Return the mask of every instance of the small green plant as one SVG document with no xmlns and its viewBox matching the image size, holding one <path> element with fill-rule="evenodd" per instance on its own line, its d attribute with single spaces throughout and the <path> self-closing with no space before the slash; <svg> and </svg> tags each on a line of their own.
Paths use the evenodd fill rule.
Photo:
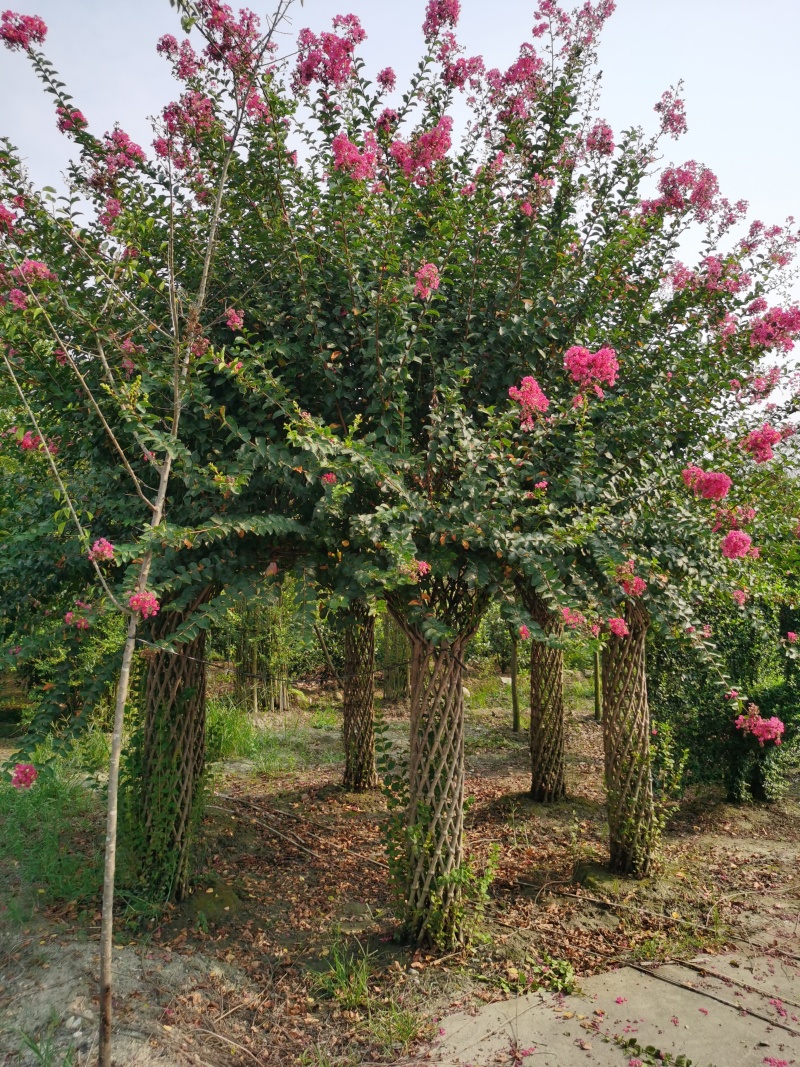
<svg viewBox="0 0 800 1067">
<path fill-rule="evenodd" d="M 418 1012 L 398 1006 L 391 1001 L 386 1007 L 378 1011 L 371 1011 L 367 1024 L 367 1029 L 373 1041 L 378 1045 L 385 1056 L 405 1055 L 412 1045 L 429 1029 L 430 1025 Z"/>
<path fill-rule="evenodd" d="M 66 1049 L 59 1049 L 54 1041 L 53 1032 L 56 1027 L 52 1024 L 48 1028 L 47 1033 L 38 1041 L 31 1035 L 21 1029 L 20 1034 L 23 1045 L 19 1052 L 26 1050 L 33 1054 L 39 1067 L 73 1067 L 75 1060 L 75 1050 L 71 1045 Z"/>
<path fill-rule="evenodd" d="M 102 814 L 98 792 L 87 789 L 61 766 L 53 765 L 42 770 L 36 783 L 29 789 L 15 789 L 7 781 L 0 781 L 0 885 L 4 886 L 6 903 L 15 898 L 17 906 L 69 901 L 87 905 L 98 897 L 101 883 Z"/>
<path fill-rule="evenodd" d="M 693 1067 L 694 1062 L 682 1053 L 675 1057 L 669 1053 L 662 1051 L 651 1045 L 644 1047 L 639 1044 L 635 1038 L 624 1038 L 619 1035 L 615 1035 L 613 1040 L 627 1055 L 640 1060 L 644 1067 L 662 1067 L 666 1065 L 670 1067 Z M 707 1067 L 714 1067 L 710 1063 Z"/>
<path fill-rule="evenodd" d="M 328 731 L 337 729 L 340 725 L 340 718 L 335 709 L 329 706 L 324 706 L 315 710 L 310 718 L 310 725 L 312 729 L 323 730 Z"/>
<path fill-rule="evenodd" d="M 206 707 L 206 758 L 209 763 L 220 760 L 249 758 L 253 755 L 257 744 L 257 732 L 248 711 L 229 698 L 217 699 L 208 699 Z"/>
<path fill-rule="evenodd" d="M 324 998 L 337 1000 L 341 1006 L 350 1010 L 364 1007 L 370 999 L 369 984 L 372 954 L 368 952 L 357 942 L 358 949 L 351 949 L 339 939 L 332 944 L 327 969 L 314 978 L 313 986 L 318 995 Z"/>
</svg>

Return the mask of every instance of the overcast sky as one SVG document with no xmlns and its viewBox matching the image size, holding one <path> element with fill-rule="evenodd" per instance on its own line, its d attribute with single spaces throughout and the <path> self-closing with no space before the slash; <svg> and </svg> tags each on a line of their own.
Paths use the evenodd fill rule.
<svg viewBox="0 0 800 1067">
<path fill-rule="evenodd" d="M 790 213 L 800 217 L 800 140 L 797 117 L 800 100 L 800 2 L 794 0 L 694 0 L 617 0 L 617 11 L 605 29 L 600 52 L 604 78 L 602 114 L 616 130 L 636 123 L 655 128 L 654 104 L 668 86 L 684 78 L 689 134 L 678 142 L 666 141 L 667 161 L 698 160 L 716 171 L 725 196 L 749 199 L 753 213 L 768 222 L 782 222 Z M 152 139 L 146 119 L 177 94 L 166 63 L 155 52 L 155 42 L 163 32 L 180 33 L 178 18 L 167 0 L 33 0 L 19 9 L 43 17 L 50 28 L 45 48 L 95 133 L 101 134 L 116 121 L 146 148 Z M 369 35 L 361 51 L 374 71 L 391 64 L 402 82 L 420 54 L 424 0 L 306 0 L 302 9 L 297 2 L 286 51 L 300 27 L 328 28 L 334 14 L 355 12 Z M 71 144 L 55 130 L 52 103 L 41 90 L 23 54 L 0 51 L 0 99 L 3 103 L 0 131 L 21 149 L 38 184 L 58 184 Z M 470 54 L 481 53 L 489 66 L 508 66 L 523 39 L 529 39 L 535 3 L 527 0 L 463 0 L 459 36 Z M 268 10 L 263 0 L 250 4 L 262 14 Z"/>
</svg>

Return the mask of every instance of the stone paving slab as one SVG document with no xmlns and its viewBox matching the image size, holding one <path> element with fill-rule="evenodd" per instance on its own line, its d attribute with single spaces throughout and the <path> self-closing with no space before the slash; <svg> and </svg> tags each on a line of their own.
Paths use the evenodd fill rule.
<svg viewBox="0 0 800 1067">
<path fill-rule="evenodd" d="M 433 1061 L 445 1067 L 493 1067 L 522 1064 L 526 1067 L 624 1067 L 636 1052 L 625 1052 L 613 1038 L 634 1039 L 643 1047 L 651 1046 L 674 1057 L 686 1056 L 695 1067 L 763 1067 L 771 1061 L 800 1067 L 800 967 L 775 958 L 728 955 L 698 957 L 694 966 L 715 972 L 707 975 L 682 964 L 665 964 L 645 973 L 630 966 L 583 980 L 581 994 L 569 996 L 534 993 L 445 1018 L 441 1024 L 443 1033 L 433 1052 Z"/>
</svg>

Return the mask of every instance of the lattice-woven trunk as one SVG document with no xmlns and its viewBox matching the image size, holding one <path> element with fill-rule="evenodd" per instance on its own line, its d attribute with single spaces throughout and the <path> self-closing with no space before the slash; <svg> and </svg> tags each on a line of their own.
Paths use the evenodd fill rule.
<svg viewBox="0 0 800 1067">
<path fill-rule="evenodd" d="M 177 653 L 156 652 L 149 658 L 144 688 L 145 712 L 140 800 L 143 874 L 170 898 L 180 900 L 188 891 L 192 818 L 204 768 L 205 742 L 205 630 L 200 630 L 193 639 L 179 646 Z M 164 611 L 151 629 L 154 640 L 165 639 L 209 596 L 206 591 L 186 614 Z"/>
<path fill-rule="evenodd" d="M 543 642 L 534 640 L 531 645 L 530 678 L 531 717 L 530 722 L 530 744 L 532 777 L 531 796 L 536 802 L 551 803 L 564 797 L 566 792 L 565 775 L 565 727 L 563 681 L 563 652 L 561 648 L 554 648 Z M 551 611 L 537 595 L 528 593 L 522 597 L 531 615 L 547 635 L 558 638 L 563 634 L 563 620 L 559 613 Z"/>
<path fill-rule="evenodd" d="M 385 703 L 393 703 L 408 699 L 410 690 L 409 681 L 410 651 L 407 637 L 399 625 L 387 612 L 384 622 L 383 661 L 382 673 L 383 679 L 383 695 Z"/>
<path fill-rule="evenodd" d="M 645 671 L 645 641 L 648 619 L 646 612 L 637 604 L 627 604 L 624 617 L 631 635 L 627 637 L 611 636 L 603 654 L 602 673 L 604 746 L 611 869 L 623 874 L 643 876 L 650 871 L 656 839 L 650 755 L 650 724 Z"/>
<path fill-rule="evenodd" d="M 345 654 L 345 672 L 343 682 L 343 737 L 345 753 L 344 786 L 359 791 L 375 787 L 377 783 L 375 758 L 374 715 L 374 692 L 375 620 L 362 600 L 351 604 L 344 638 Z"/>
<path fill-rule="evenodd" d="M 409 781 L 409 871 L 406 920 L 412 935 L 419 942 L 435 942 L 441 947 L 453 947 L 463 942 L 465 934 L 461 887 L 449 877 L 463 862 L 464 722 L 462 659 L 466 638 L 456 640 L 450 649 L 434 648 L 416 637 L 412 642 L 410 715 L 411 719 Z"/>
</svg>

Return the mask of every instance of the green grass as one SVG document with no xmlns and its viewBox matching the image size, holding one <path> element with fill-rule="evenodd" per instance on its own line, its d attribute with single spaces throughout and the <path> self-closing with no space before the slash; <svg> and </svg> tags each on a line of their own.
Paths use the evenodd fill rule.
<svg viewBox="0 0 800 1067">
<path fill-rule="evenodd" d="M 255 752 L 258 731 L 253 722 L 249 712 L 229 698 L 208 699 L 206 709 L 206 757 L 209 763 L 227 759 L 251 758 Z"/>
<path fill-rule="evenodd" d="M 371 1012 L 366 1028 L 372 1039 L 386 1056 L 394 1056 L 406 1054 L 414 1042 L 421 1038 L 430 1028 L 428 1021 L 416 1011 L 402 1008 L 391 1001 L 386 1007 L 379 1011 Z"/>
<path fill-rule="evenodd" d="M 359 944 L 357 949 L 351 949 L 341 941 L 337 941 L 332 944 L 327 969 L 314 977 L 313 987 L 319 996 L 326 999 L 335 999 L 343 1007 L 350 1010 L 365 1007 L 370 999 L 369 983 L 371 972 L 371 962 L 372 954 L 368 952 Z"/>
<path fill-rule="evenodd" d="M 102 796 L 99 791 L 88 789 L 74 776 L 62 769 L 44 769 L 31 789 L 16 789 L 6 782 L 0 783 L 0 884 L 2 895 L 10 913 L 23 920 L 38 905 L 66 901 L 86 905 L 98 898 L 102 881 Z"/>
<path fill-rule="evenodd" d="M 315 710 L 311 716 L 310 721 L 310 725 L 312 729 L 329 731 L 341 728 L 341 717 L 334 708 L 326 705 Z"/>
</svg>

